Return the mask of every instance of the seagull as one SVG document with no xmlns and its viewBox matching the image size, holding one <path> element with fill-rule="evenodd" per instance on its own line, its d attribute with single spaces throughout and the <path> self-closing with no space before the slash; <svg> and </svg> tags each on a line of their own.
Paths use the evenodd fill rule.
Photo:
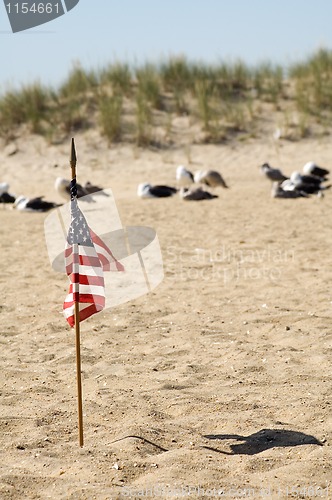
<svg viewBox="0 0 332 500">
<path fill-rule="evenodd" d="M 329 175 L 330 171 L 321 167 L 317 165 L 312 161 L 306 163 L 303 167 L 303 172 L 304 174 L 317 176 L 325 180 L 326 180 L 327 176 Z"/>
<path fill-rule="evenodd" d="M 209 199 L 218 198 L 218 195 L 213 194 L 208 191 L 204 190 L 202 187 L 198 187 L 193 189 L 183 188 L 180 189 L 180 195 L 183 200 L 192 200 L 197 201 Z"/>
<path fill-rule="evenodd" d="M 85 191 L 89 194 L 98 194 L 109 197 L 110 195 L 105 192 L 104 192 L 103 188 L 100 187 L 96 185 L 91 184 L 91 182 L 87 181 L 84 186 Z"/>
<path fill-rule="evenodd" d="M 57 177 L 55 181 L 55 188 L 58 193 L 67 201 L 70 201 L 71 197 L 70 188 L 70 181 L 61 177 Z M 76 182 L 77 192 L 77 197 L 79 198 L 85 196 L 87 197 L 86 200 L 91 202 L 94 201 L 89 195 L 90 194 L 86 188 L 81 185 L 77 183 Z"/>
<path fill-rule="evenodd" d="M 299 191 L 292 182 L 288 179 L 287 179 L 282 183 L 275 181 L 273 182 L 272 187 L 271 196 L 274 198 L 284 198 L 291 199 L 289 198 L 295 199 L 293 198 L 309 197 L 309 194 L 306 193 L 302 191 Z"/>
<path fill-rule="evenodd" d="M 16 197 L 8 192 L 9 188 L 9 184 L 5 182 L 1 183 L 0 184 L 0 203 L 8 204 L 9 203 L 14 203 L 16 198 Z"/>
<path fill-rule="evenodd" d="M 290 179 L 295 186 L 297 190 L 302 191 L 308 194 L 317 194 L 324 190 L 328 189 L 332 186 L 322 186 L 323 179 L 319 177 L 312 175 L 303 175 L 299 172 L 296 171 L 291 174 Z"/>
<path fill-rule="evenodd" d="M 177 193 L 178 189 L 174 187 L 163 185 L 156 185 L 152 186 L 151 184 L 147 183 L 140 183 L 137 190 L 137 195 L 142 198 L 163 198 L 172 196 Z"/>
<path fill-rule="evenodd" d="M 208 170 L 204 171 L 197 171 L 194 176 L 194 179 L 196 183 L 201 183 L 213 188 L 214 187 L 220 186 L 224 188 L 228 188 L 228 186 L 219 172 L 214 170 Z"/>
<path fill-rule="evenodd" d="M 23 196 L 16 197 L 14 204 L 14 208 L 21 211 L 38 212 L 45 212 L 57 207 L 61 206 L 61 204 L 53 203 L 55 202 L 50 202 L 43 200 L 44 196 L 37 197 L 29 199 Z"/>
<path fill-rule="evenodd" d="M 297 189 L 295 184 L 291 179 L 287 179 L 282 182 L 276 182 L 276 180 L 273 184 L 274 186 L 279 185 L 282 190 L 285 191 L 296 191 Z"/>
<path fill-rule="evenodd" d="M 268 163 L 264 163 L 261 167 L 261 171 L 267 178 L 273 182 L 276 181 L 281 182 L 289 178 L 283 174 L 280 169 L 274 168 L 271 167 Z"/>
<path fill-rule="evenodd" d="M 176 170 L 176 179 L 178 183 L 178 185 L 186 187 L 191 184 L 194 183 L 194 176 L 192 172 L 191 172 L 182 165 L 179 165 Z"/>
</svg>

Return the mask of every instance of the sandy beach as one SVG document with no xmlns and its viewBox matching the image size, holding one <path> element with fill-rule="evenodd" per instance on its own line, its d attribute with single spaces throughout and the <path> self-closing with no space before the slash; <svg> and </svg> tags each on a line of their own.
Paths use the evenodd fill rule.
<svg viewBox="0 0 332 500">
<path fill-rule="evenodd" d="M 93 316 L 81 324 L 81 343 L 84 423 L 84 448 L 78 446 L 75 350 L 75 336 L 63 317 L 62 306 L 68 287 L 67 276 L 52 271 L 44 238 L 44 213 L 22 213 L 0 205 L 1 231 L 1 271 L 2 297 L 0 305 L 1 377 L 0 423 L 0 499 L 96 499 L 197 497 L 246 498 L 332 498 L 331 333 L 332 288 L 331 227 L 332 191 L 320 197 L 284 200 L 271 198 L 271 183 L 260 173 L 259 166 L 266 161 L 289 174 L 311 160 L 332 170 L 332 145 L 330 136 L 296 142 L 260 138 L 217 145 L 192 144 L 157 150 L 140 149 L 126 143 L 110 147 L 95 131 L 76 134 L 78 182 L 90 180 L 112 190 L 124 226 L 149 226 L 157 231 L 163 259 L 164 280 L 150 293 Z M 53 187 L 56 176 L 70 177 L 70 141 L 51 146 L 39 136 L 23 136 L 15 141 L 16 152 L 2 146 L 0 153 L 0 181 L 8 181 L 11 192 L 63 202 Z M 175 169 L 181 163 L 194 171 L 209 168 L 220 170 L 230 189 L 215 188 L 217 199 L 189 203 L 179 198 L 141 200 L 136 196 L 137 185 L 142 181 L 175 185 Z"/>
</svg>

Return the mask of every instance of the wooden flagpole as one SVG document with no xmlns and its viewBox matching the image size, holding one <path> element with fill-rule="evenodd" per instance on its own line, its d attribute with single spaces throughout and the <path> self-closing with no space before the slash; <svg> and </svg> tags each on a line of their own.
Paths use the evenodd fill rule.
<svg viewBox="0 0 332 500">
<path fill-rule="evenodd" d="M 79 444 L 82 448 L 84 443 L 83 432 L 83 422 L 82 399 L 82 392 L 81 369 L 81 364 L 80 341 L 80 332 L 79 309 L 79 302 L 80 301 L 76 300 L 74 306 L 75 329 L 76 347 L 76 360 L 77 382 L 78 408 L 78 420 L 79 440 Z M 72 179 L 76 178 L 76 163 L 77 161 L 74 140 L 72 137 L 71 148 L 71 155 L 70 159 L 71 171 L 71 175 Z"/>
</svg>

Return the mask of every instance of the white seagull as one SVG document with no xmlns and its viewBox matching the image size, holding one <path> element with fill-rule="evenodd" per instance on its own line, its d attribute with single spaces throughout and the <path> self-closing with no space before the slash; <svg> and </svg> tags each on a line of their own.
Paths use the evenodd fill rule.
<svg viewBox="0 0 332 500">
<path fill-rule="evenodd" d="M 312 175 L 306 175 L 296 171 L 291 174 L 290 179 L 293 183 L 298 191 L 302 191 L 308 194 L 318 194 L 325 190 L 330 188 L 332 185 L 324 186 L 322 184 L 325 180 L 319 177 Z"/>
<path fill-rule="evenodd" d="M 179 165 L 176 170 L 176 179 L 179 186 L 187 187 L 187 186 L 192 184 L 193 182 L 194 184 L 194 176 L 192 172 L 187 169 L 182 165 Z"/>
<path fill-rule="evenodd" d="M 137 195 L 142 198 L 161 198 L 170 197 L 177 193 L 178 189 L 174 187 L 163 185 L 156 185 L 152 186 L 151 184 L 147 183 L 142 183 L 138 185 Z"/>
<path fill-rule="evenodd" d="M 30 199 L 23 196 L 18 196 L 14 203 L 14 208 L 20 211 L 37 212 L 45 212 L 62 205 L 56 203 L 43 200 L 44 196 L 32 198 Z"/>
<path fill-rule="evenodd" d="M 57 177 L 55 181 L 55 188 L 59 195 L 67 201 L 70 201 L 71 197 L 70 188 L 70 181 L 66 179 L 61 177 Z M 86 196 L 85 200 L 88 201 L 93 202 L 94 200 L 88 195 L 92 194 L 84 187 L 80 184 L 76 182 L 77 192 L 77 197 L 80 198 L 84 196 Z"/>
<path fill-rule="evenodd" d="M 14 195 L 9 193 L 9 184 L 5 182 L 1 182 L 3 183 L 0 183 L 0 203 L 8 204 L 9 203 L 14 203 L 16 198 Z"/>
<path fill-rule="evenodd" d="M 272 182 L 272 187 L 271 196 L 274 198 L 283 198 L 290 199 L 308 197 L 310 196 L 306 193 L 297 189 L 294 183 L 288 179 L 281 183 L 276 181 Z"/>
<path fill-rule="evenodd" d="M 326 180 L 327 176 L 329 175 L 330 171 L 317 165 L 312 161 L 306 163 L 303 167 L 303 172 L 304 174 L 317 176 L 321 178 Z"/>
</svg>

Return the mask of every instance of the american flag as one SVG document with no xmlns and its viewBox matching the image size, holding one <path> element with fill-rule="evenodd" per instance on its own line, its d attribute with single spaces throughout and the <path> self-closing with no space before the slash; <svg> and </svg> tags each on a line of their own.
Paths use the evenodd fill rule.
<svg viewBox="0 0 332 500">
<path fill-rule="evenodd" d="M 102 310 L 105 306 L 105 294 L 104 271 L 124 271 L 123 265 L 115 259 L 111 251 L 99 236 L 98 236 L 90 229 L 86 220 L 77 203 L 76 179 L 74 178 L 71 183 L 71 223 L 68 232 L 65 253 L 65 258 L 66 272 L 70 281 L 69 291 L 63 305 L 64 315 L 71 327 L 75 326 L 75 303 L 78 302 L 79 306 L 79 320 L 80 322 L 88 318 L 92 315 Z"/>
</svg>

